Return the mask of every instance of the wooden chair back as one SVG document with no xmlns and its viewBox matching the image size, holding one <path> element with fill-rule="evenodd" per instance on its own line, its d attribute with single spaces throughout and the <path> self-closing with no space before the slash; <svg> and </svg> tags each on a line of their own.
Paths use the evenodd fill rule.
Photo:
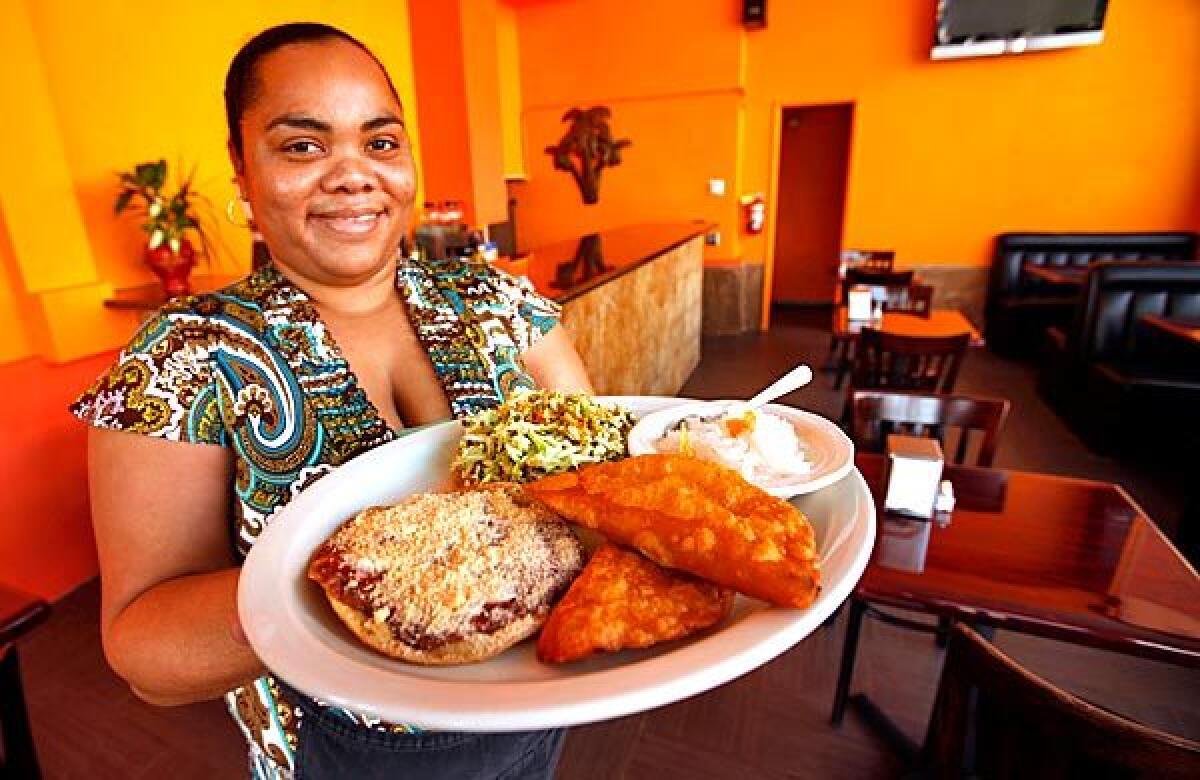
<svg viewBox="0 0 1200 780">
<path fill-rule="evenodd" d="M 932 309 L 933 287 L 929 285 L 917 284 L 909 285 L 869 285 L 876 288 L 882 287 L 885 291 L 884 307 L 885 311 L 906 313 L 928 318 Z M 848 280 L 843 280 L 842 284 L 841 303 L 845 304 L 848 299 L 848 293 L 857 283 L 853 283 Z"/>
<path fill-rule="evenodd" d="M 946 396 L 867 390 L 856 390 L 852 395 L 851 418 L 851 434 L 857 450 L 867 452 L 885 452 L 888 434 L 895 433 L 932 437 L 939 440 L 948 459 L 951 463 L 991 467 L 1011 405 L 1007 400 L 959 396 Z M 968 463 L 968 454 L 975 449 L 974 463 Z"/>
<path fill-rule="evenodd" d="M 895 250 L 871 250 L 861 253 L 865 256 L 852 268 L 873 272 L 888 272 L 893 270 L 895 255 Z"/>
<path fill-rule="evenodd" d="M 901 335 L 864 327 L 861 332 L 858 348 L 855 353 L 852 371 L 853 389 L 858 390 L 876 389 L 917 391 L 948 394 L 953 391 L 970 337 L 965 333 L 952 336 L 913 336 Z"/>
<path fill-rule="evenodd" d="M 871 270 L 861 267 L 853 267 L 846 270 L 845 280 L 851 284 L 861 284 L 879 286 L 907 286 L 913 283 L 914 272 L 910 270 L 905 271 L 885 270 Z"/>
<path fill-rule="evenodd" d="M 975 777 L 1000 780 L 1011 778 L 1200 778 L 1200 743 L 1162 732 L 1091 704 L 1055 686 L 1022 667 L 969 628 L 956 624 L 951 631 L 945 664 L 922 756 L 930 775 L 937 778 Z M 974 706 L 973 751 L 968 748 L 973 700 Z M 963 767 L 973 752 L 973 767 Z"/>
<path fill-rule="evenodd" d="M 932 285 L 918 284 L 911 284 L 904 291 L 894 302 L 890 296 L 885 303 L 885 311 L 909 313 L 928 318 L 932 309 L 933 289 Z"/>
</svg>

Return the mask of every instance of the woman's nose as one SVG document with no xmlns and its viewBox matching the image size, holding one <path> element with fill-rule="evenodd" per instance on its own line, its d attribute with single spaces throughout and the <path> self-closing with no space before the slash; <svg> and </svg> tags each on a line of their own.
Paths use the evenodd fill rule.
<svg viewBox="0 0 1200 780">
<path fill-rule="evenodd" d="M 325 191 L 338 193 L 353 194 L 372 191 L 378 187 L 375 175 L 366 161 L 350 156 L 344 156 L 337 160 L 333 167 L 322 180 L 322 186 Z"/>
</svg>

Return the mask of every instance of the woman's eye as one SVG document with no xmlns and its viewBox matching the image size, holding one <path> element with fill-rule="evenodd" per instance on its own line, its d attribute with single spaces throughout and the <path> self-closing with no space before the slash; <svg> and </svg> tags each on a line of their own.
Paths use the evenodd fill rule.
<svg viewBox="0 0 1200 780">
<path fill-rule="evenodd" d="M 395 139 L 389 138 L 378 138 L 370 140 L 367 147 L 376 152 L 384 152 L 396 150 L 400 148 L 400 144 Z"/>
<path fill-rule="evenodd" d="M 315 142 L 308 140 L 299 140 L 288 143 L 283 147 L 285 152 L 296 154 L 307 155 L 317 152 L 321 149 Z"/>
</svg>

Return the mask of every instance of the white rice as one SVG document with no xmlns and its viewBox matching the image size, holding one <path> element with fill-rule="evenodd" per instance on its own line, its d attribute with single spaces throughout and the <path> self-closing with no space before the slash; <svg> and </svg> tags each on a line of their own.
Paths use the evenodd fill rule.
<svg viewBox="0 0 1200 780">
<path fill-rule="evenodd" d="M 685 439 L 695 457 L 718 463 L 738 471 L 749 482 L 766 482 L 806 475 L 812 470 L 813 464 L 807 459 L 794 427 L 786 420 L 776 415 L 763 412 L 755 412 L 752 430 L 742 432 L 736 437 L 729 434 L 726 424 L 729 416 L 709 421 L 696 416 L 684 418 L 682 425 L 668 432 L 656 442 L 655 447 L 660 453 L 679 453 Z M 686 425 L 686 433 L 680 429 Z"/>
</svg>

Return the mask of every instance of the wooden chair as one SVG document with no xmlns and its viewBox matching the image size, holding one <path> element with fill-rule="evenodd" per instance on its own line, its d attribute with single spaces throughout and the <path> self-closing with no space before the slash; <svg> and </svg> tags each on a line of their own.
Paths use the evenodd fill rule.
<svg viewBox="0 0 1200 780">
<path fill-rule="evenodd" d="M 888 433 L 909 433 L 938 439 L 951 463 L 966 464 L 972 430 L 979 443 L 974 465 L 991 468 L 1002 430 L 1011 406 L 1007 400 L 891 392 L 855 390 L 852 394 L 850 431 L 857 451 L 885 452 Z M 948 619 L 940 618 L 933 624 L 898 615 L 870 604 L 859 606 L 864 615 L 896 627 L 933 634 L 938 645 L 945 646 L 950 626 Z M 847 633 L 844 655 L 852 665 L 857 652 L 858 634 Z M 947 445 L 952 434 L 958 443 L 953 449 Z"/>
<path fill-rule="evenodd" d="M 885 312 L 898 312 L 928 318 L 932 310 L 933 286 L 918 284 L 906 285 L 877 285 L 885 288 L 885 298 L 883 307 Z M 830 349 L 827 364 L 837 370 L 833 389 L 840 389 L 845 377 L 849 372 L 853 361 L 854 345 L 853 335 L 832 333 L 830 343 Z M 849 291 L 855 285 L 844 279 L 841 286 L 841 303 L 845 305 Z"/>
<path fill-rule="evenodd" d="M 853 360 L 852 381 L 855 390 L 878 389 L 919 391 L 948 394 L 953 391 L 970 337 L 965 333 L 952 336 L 906 336 L 864 327 L 860 334 L 858 347 Z"/>
<path fill-rule="evenodd" d="M 4 748 L 0 753 L 0 777 L 27 778 L 41 777 L 26 707 L 18 661 L 16 641 L 49 615 L 49 607 L 43 600 L 9 588 L 0 583 L 0 744 Z"/>
<path fill-rule="evenodd" d="M 904 433 L 935 438 L 941 441 L 949 462 L 966 465 L 972 438 L 979 441 L 973 466 L 992 467 L 999 438 L 1011 407 L 1007 400 L 866 390 L 857 390 L 852 393 L 851 410 L 851 435 L 857 450 L 868 452 L 885 452 L 888 433 Z"/>
<path fill-rule="evenodd" d="M 1007 778 L 1200 778 L 1200 743 L 1165 733 L 1088 703 L 1025 669 L 970 629 L 958 624 L 953 629 L 927 737 L 922 749 L 921 762 L 929 776 L 940 778 L 975 777 L 1000 780 Z"/>
</svg>

